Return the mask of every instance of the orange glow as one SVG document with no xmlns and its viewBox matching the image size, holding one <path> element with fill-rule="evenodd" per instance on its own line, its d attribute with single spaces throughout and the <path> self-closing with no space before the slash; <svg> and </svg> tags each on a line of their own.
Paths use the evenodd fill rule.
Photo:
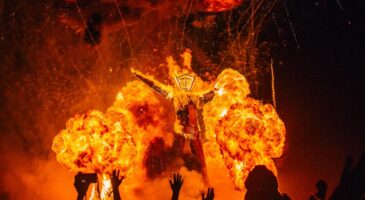
<svg viewBox="0 0 365 200">
<path fill-rule="evenodd" d="M 191 52 L 187 50 L 182 55 L 184 67 L 179 67 L 171 56 L 167 58 L 167 64 L 171 80 L 175 85 L 165 85 L 150 76 L 133 69 L 133 73 L 150 81 L 169 98 L 174 98 L 174 108 L 178 108 L 187 101 L 194 101 L 203 111 L 203 119 L 205 127 L 205 132 L 199 132 L 205 140 L 203 147 L 205 158 L 208 165 L 208 173 L 212 173 L 210 166 L 227 168 L 236 190 L 244 191 L 244 182 L 249 172 L 258 164 L 265 165 L 276 174 L 276 168 L 272 159 L 282 156 L 285 139 L 285 127 L 272 105 L 264 105 L 259 101 L 249 97 L 250 91 L 249 86 L 244 76 L 232 69 L 226 69 L 219 75 L 214 83 L 210 84 L 203 81 L 191 71 Z M 155 92 L 146 84 L 140 81 L 133 81 L 126 84 L 117 95 L 114 104 L 104 113 L 97 111 L 90 111 L 85 114 L 75 116 L 66 122 L 66 129 L 62 130 L 54 139 L 52 150 L 56 151 L 58 163 L 75 172 L 98 172 L 101 183 L 100 195 L 96 193 L 96 187 L 92 189 L 92 199 L 98 195 L 103 200 L 109 199 L 110 185 L 109 175 L 112 170 L 119 169 L 126 175 L 136 176 L 132 172 L 144 172 L 146 167 L 142 163 L 149 145 L 156 137 L 163 138 L 169 147 L 173 142 L 169 132 L 168 117 L 165 108 L 157 97 Z M 195 78 L 191 90 L 187 91 L 181 88 L 176 76 L 183 74 L 192 74 Z M 200 101 L 209 91 L 213 91 L 215 96 L 209 103 L 203 105 Z M 176 127 L 181 123 L 175 123 L 175 133 L 180 134 L 182 127 Z M 216 182 L 215 175 L 211 183 Z M 198 177 L 196 181 L 202 181 Z"/>
</svg>

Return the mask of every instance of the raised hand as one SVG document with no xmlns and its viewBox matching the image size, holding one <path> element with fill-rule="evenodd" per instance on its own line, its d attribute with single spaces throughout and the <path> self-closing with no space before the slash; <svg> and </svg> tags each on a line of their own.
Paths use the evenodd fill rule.
<svg viewBox="0 0 365 200">
<path fill-rule="evenodd" d="M 119 187 L 122 182 L 124 178 L 123 175 L 121 178 L 120 175 L 120 171 L 118 170 L 114 170 L 111 175 L 111 184 L 112 184 L 114 200 L 120 200 L 121 198 L 119 192 Z"/>
<path fill-rule="evenodd" d="M 112 172 L 111 179 L 111 183 L 113 187 L 114 188 L 118 188 L 122 182 L 124 178 L 123 175 L 121 178 L 120 175 L 120 170 L 115 170 Z"/>
<path fill-rule="evenodd" d="M 173 192 L 172 197 L 171 199 L 174 200 L 178 200 L 179 193 L 182 186 L 183 182 L 182 176 L 179 174 L 174 174 L 173 177 L 173 182 L 170 180 L 169 179 L 170 186 Z"/>
<path fill-rule="evenodd" d="M 208 188 L 208 191 L 206 197 L 204 197 L 204 193 L 202 193 L 202 200 L 213 200 L 214 198 L 214 189 L 212 188 Z"/>
<path fill-rule="evenodd" d="M 75 176 L 74 181 L 74 185 L 77 191 L 78 195 L 77 199 L 80 200 L 82 200 L 85 196 L 87 191 L 90 184 L 90 182 L 86 180 L 85 181 L 84 175 L 80 172 Z"/>
</svg>

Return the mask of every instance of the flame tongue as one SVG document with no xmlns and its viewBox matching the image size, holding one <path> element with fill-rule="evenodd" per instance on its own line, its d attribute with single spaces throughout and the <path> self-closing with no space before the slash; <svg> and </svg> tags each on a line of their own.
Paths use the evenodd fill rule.
<svg viewBox="0 0 365 200">
<path fill-rule="evenodd" d="M 101 177 L 101 187 L 100 198 L 103 200 L 112 200 L 113 198 L 113 193 L 112 188 L 111 181 L 109 176 L 105 174 L 102 174 Z"/>
</svg>

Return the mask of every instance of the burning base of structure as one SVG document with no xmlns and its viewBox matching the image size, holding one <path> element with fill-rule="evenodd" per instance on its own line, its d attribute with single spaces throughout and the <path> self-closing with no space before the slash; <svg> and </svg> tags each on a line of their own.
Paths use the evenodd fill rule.
<svg viewBox="0 0 365 200">
<path fill-rule="evenodd" d="M 126 179 L 122 184 L 123 192 L 130 199 L 143 199 L 143 193 L 148 193 L 153 189 L 160 192 L 165 190 L 161 183 L 168 183 L 167 179 L 175 172 L 181 172 L 185 179 L 181 194 L 183 199 L 193 199 L 200 198 L 201 192 L 205 186 L 211 185 L 219 191 L 219 187 L 228 187 L 219 183 L 222 172 L 231 178 L 233 188 L 239 191 L 244 191 L 244 182 L 249 172 L 257 165 L 265 165 L 276 174 L 276 168 L 273 159 L 282 156 L 285 139 L 285 127 L 272 105 L 264 105 L 259 101 L 249 97 L 250 89 L 245 77 L 238 72 L 231 69 L 224 70 L 213 83 L 207 83 L 201 80 L 190 68 L 191 56 L 188 50 L 182 55 L 184 62 L 179 66 L 170 56 L 167 60 L 170 78 L 173 85 L 164 85 L 151 76 L 145 75 L 138 71 L 133 71 L 141 81 L 129 82 L 118 94 L 114 103 L 106 112 L 90 111 L 85 114 L 73 116 L 66 124 L 66 128 L 55 137 L 52 149 L 56 152 L 58 162 L 73 172 L 97 173 L 101 184 L 93 185 L 89 199 L 112 199 L 109 175 L 115 169 L 121 170 Z M 176 115 L 165 104 L 154 90 L 157 91 L 168 99 L 172 99 Z M 169 199 L 169 194 L 159 195 L 155 199 L 160 199 L 165 195 Z"/>
</svg>

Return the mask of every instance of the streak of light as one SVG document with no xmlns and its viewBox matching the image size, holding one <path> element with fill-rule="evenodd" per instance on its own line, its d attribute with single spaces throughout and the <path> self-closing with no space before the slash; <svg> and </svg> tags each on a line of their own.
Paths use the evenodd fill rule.
<svg viewBox="0 0 365 200">
<path fill-rule="evenodd" d="M 290 26 L 293 37 L 296 43 L 298 49 L 300 48 L 297 37 L 296 32 L 294 28 L 294 26 L 290 17 L 290 14 L 286 4 L 286 2 L 284 2 L 284 6 L 285 10 Z"/>
<path fill-rule="evenodd" d="M 193 0 L 189 0 L 191 1 L 188 1 L 187 10 L 185 18 L 183 24 L 182 32 L 181 43 L 181 47 L 183 47 L 185 32 L 186 24 L 189 14 L 190 14 L 193 3 Z"/>
<path fill-rule="evenodd" d="M 124 27 L 125 33 L 127 37 L 127 39 L 130 49 L 130 51 L 132 59 L 132 68 L 134 65 L 134 60 L 135 62 L 134 55 L 134 54 L 131 41 L 129 33 L 127 27 L 126 23 L 123 16 L 122 17 L 122 13 L 116 0 L 114 0 L 114 3 L 117 9 L 118 13 L 119 14 Z"/>
<path fill-rule="evenodd" d="M 339 7 L 342 12 L 344 11 L 343 7 L 340 1 L 341 0 L 336 0 L 337 3 Z"/>
<path fill-rule="evenodd" d="M 82 12 L 82 11 L 78 3 L 78 0 L 75 0 L 75 4 L 77 8 L 78 12 L 80 16 L 86 31 L 87 31 L 94 43 L 95 44 L 96 44 L 96 40 L 95 39 L 91 33 L 88 27 L 87 26 L 86 20 L 85 20 L 83 15 Z M 95 49 L 103 64 L 106 69 L 107 67 L 106 63 L 104 59 L 104 58 L 101 53 L 98 49 L 97 46 Z M 110 69 L 111 68 L 108 68 L 108 72 Z"/>
<path fill-rule="evenodd" d="M 336 0 L 338 6 L 341 11 L 341 12 L 345 14 L 343 6 L 341 2 L 339 1 L 341 0 Z M 351 20 L 346 16 L 344 17 L 348 19 L 346 19 L 349 26 L 350 24 L 351 26 Z"/>
<path fill-rule="evenodd" d="M 274 107 L 275 108 L 277 107 L 275 88 L 275 76 L 273 62 L 273 58 L 271 58 L 271 62 L 270 66 L 271 70 L 271 83 L 272 95 L 272 99 Z"/>
</svg>

